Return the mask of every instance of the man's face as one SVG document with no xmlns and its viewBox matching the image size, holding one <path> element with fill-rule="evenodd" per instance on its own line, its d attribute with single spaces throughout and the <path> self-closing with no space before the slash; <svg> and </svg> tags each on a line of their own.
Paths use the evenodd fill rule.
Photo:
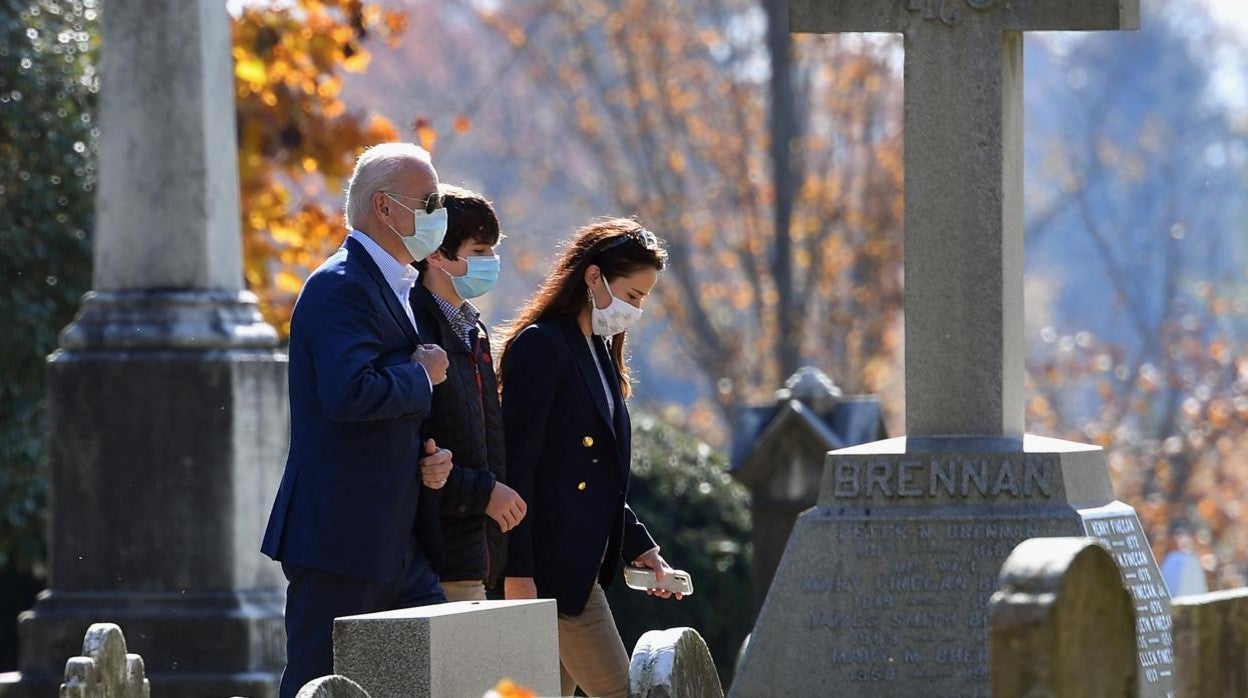
<svg viewBox="0 0 1248 698">
<path fill-rule="evenodd" d="M 390 196 L 377 191 L 373 197 L 380 197 L 382 219 L 387 222 L 403 237 L 412 236 L 415 231 L 415 216 L 412 211 L 426 211 L 431 197 L 435 202 L 439 201 L 437 194 L 439 183 L 436 172 L 430 164 L 412 158 L 408 166 L 404 167 L 397 181 L 388 191 Z"/>
</svg>

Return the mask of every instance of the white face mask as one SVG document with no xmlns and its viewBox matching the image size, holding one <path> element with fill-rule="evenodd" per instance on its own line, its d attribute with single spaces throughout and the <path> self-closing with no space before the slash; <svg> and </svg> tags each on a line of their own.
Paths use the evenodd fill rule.
<svg viewBox="0 0 1248 698">
<path fill-rule="evenodd" d="M 396 199 L 395 195 L 382 192 L 394 203 L 402 208 L 412 212 L 414 219 L 414 233 L 410 236 L 402 236 L 390 223 L 385 223 L 400 239 L 408 251 L 416 261 L 424 260 L 442 244 L 447 230 L 448 220 L 448 211 L 444 208 L 439 208 L 430 213 L 420 209 L 412 209 Z"/>
<path fill-rule="evenodd" d="M 629 329 L 642 316 L 642 309 L 634 306 L 614 296 L 604 277 L 603 284 L 612 302 L 604 309 L 598 309 L 591 290 L 589 295 L 591 304 L 591 322 L 592 332 L 597 335 L 607 337 L 616 335 Z"/>
</svg>

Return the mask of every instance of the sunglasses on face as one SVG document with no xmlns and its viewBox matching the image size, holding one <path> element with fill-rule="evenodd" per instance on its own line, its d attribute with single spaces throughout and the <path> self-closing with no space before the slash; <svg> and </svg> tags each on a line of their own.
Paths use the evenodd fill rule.
<svg viewBox="0 0 1248 698">
<path fill-rule="evenodd" d="M 431 214 L 444 206 L 443 195 L 439 192 L 434 192 L 425 197 L 405 195 L 392 192 L 382 191 L 381 193 L 396 199 L 401 199 L 415 202 L 419 202 L 419 206 L 413 207 L 417 210 L 423 210 L 426 214 Z"/>
</svg>

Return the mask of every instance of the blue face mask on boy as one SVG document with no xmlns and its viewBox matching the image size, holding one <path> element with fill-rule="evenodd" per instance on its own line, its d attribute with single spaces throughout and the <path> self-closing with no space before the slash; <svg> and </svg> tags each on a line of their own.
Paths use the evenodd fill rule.
<svg viewBox="0 0 1248 698">
<path fill-rule="evenodd" d="M 449 275 L 457 294 L 464 299 L 476 298 L 488 292 L 498 279 L 501 268 L 501 261 L 498 255 L 491 256 L 466 256 L 467 266 L 467 272 L 462 276 Z"/>
</svg>

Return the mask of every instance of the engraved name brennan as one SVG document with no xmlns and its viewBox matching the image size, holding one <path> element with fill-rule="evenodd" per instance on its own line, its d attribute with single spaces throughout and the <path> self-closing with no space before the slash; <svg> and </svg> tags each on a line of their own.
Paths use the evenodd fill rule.
<svg viewBox="0 0 1248 698">
<path fill-rule="evenodd" d="M 1027 459 L 994 461 L 970 458 L 950 459 L 933 458 L 929 459 L 914 458 L 899 460 L 857 460 L 836 462 L 833 471 L 833 495 L 838 498 L 864 497 L 895 498 L 950 496 L 965 497 L 978 496 L 995 497 L 999 496 L 1049 498 L 1052 494 L 1052 467 L 1050 462 Z"/>
</svg>

